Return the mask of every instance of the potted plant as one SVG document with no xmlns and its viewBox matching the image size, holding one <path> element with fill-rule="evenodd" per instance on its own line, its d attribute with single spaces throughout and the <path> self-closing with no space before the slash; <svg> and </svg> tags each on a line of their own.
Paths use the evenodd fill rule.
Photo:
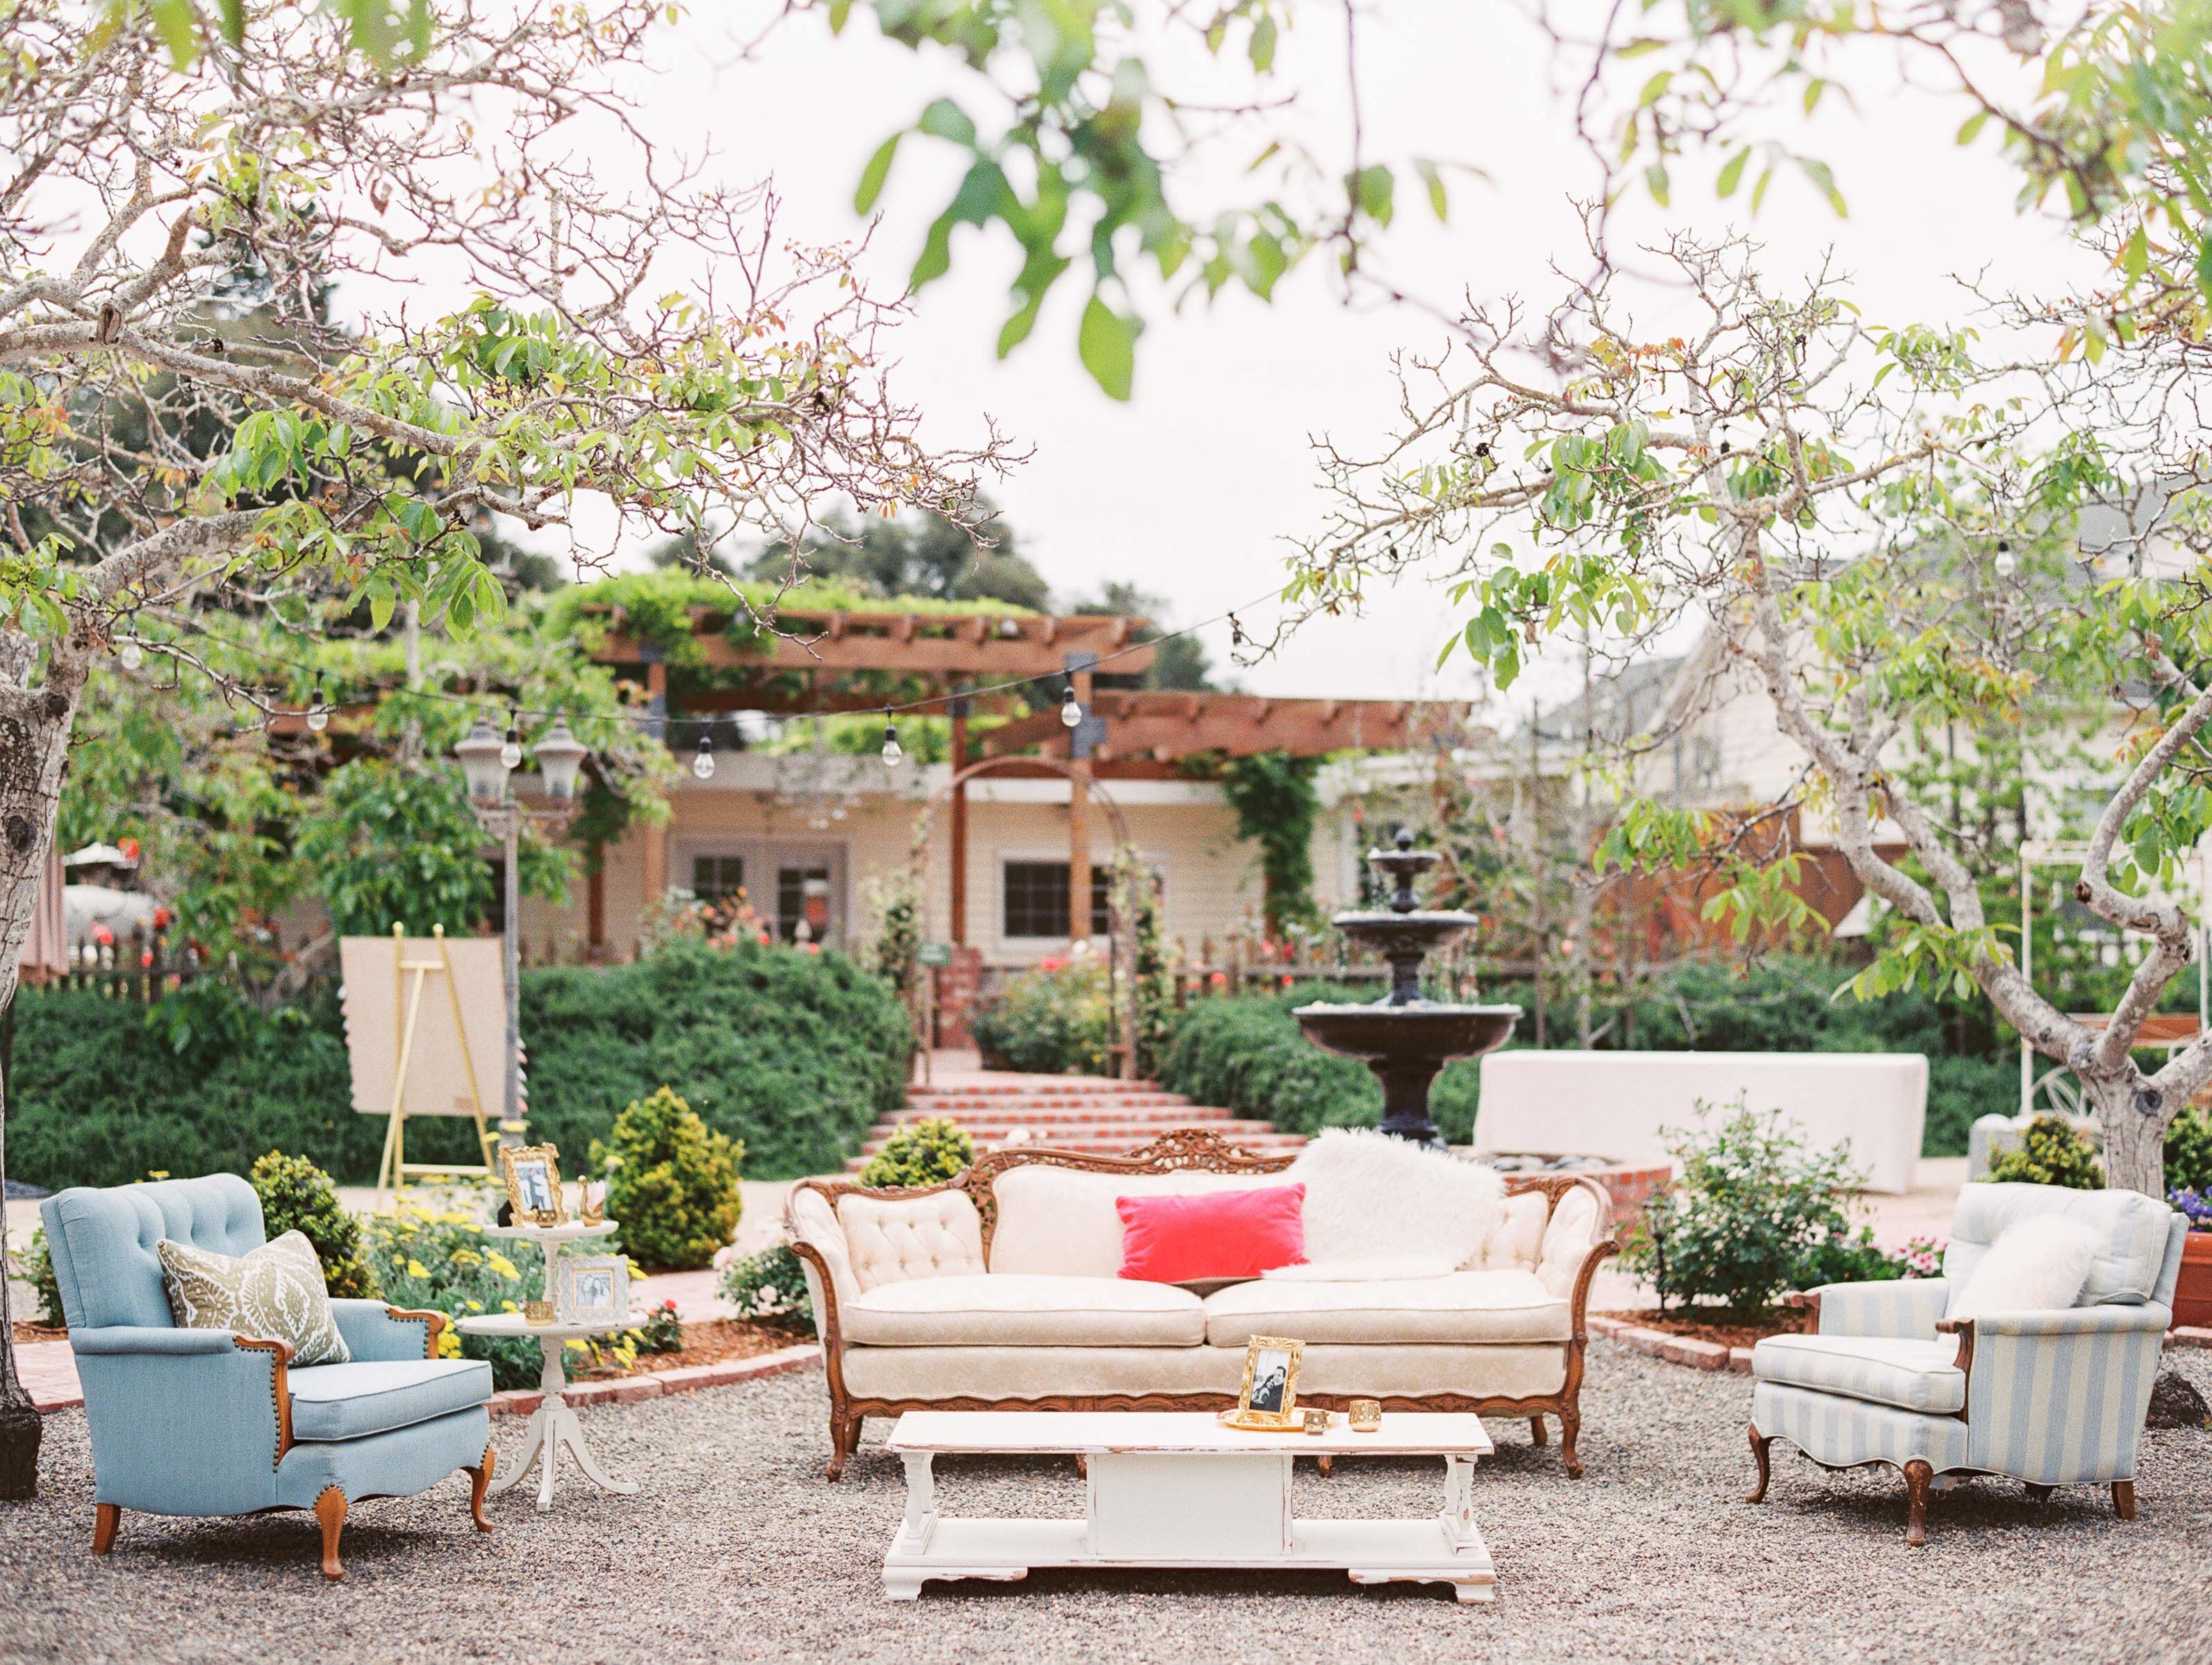
<svg viewBox="0 0 2212 1665">
<path fill-rule="evenodd" d="M 2168 1128 L 2163 1152 L 2169 1203 L 2190 1219 L 2173 1303 L 2174 1322 L 2178 1327 L 2212 1328 L 2212 1119 L 2201 1109 L 2191 1108 L 2177 1117 Z"/>
</svg>

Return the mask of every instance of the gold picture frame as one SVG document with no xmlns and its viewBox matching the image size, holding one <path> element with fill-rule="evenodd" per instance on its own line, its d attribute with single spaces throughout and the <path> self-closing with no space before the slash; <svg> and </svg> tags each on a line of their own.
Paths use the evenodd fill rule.
<svg viewBox="0 0 2212 1665">
<path fill-rule="evenodd" d="M 1304 1343 L 1297 1340 L 1255 1335 L 1249 1338 L 1237 1409 L 1238 1419 L 1280 1419 L 1275 1425 L 1296 1427 L 1297 1387 Z"/>
<path fill-rule="evenodd" d="M 556 1147 L 550 1143 L 535 1146 L 501 1146 L 499 1152 L 501 1174 L 507 1196 L 514 1222 L 547 1228 L 565 1224 L 567 1212 L 558 1169 Z"/>
</svg>

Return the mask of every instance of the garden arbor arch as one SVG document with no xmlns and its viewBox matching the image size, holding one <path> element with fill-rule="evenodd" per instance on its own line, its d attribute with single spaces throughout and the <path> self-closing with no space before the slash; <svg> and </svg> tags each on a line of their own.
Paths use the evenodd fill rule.
<svg viewBox="0 0 2212 1665">
<path fill-rule="evenodd" d="M 1070 878 L 1069 921 L 1072 943 L 1089 937 L 1089 807 L 1093 798 L 1107 815 L 1116 848 L 1133 842 L 1126 817 L 1109 791 L 1084 763 L 1047 757 L 994 756 L 960 764 L 926 803 L 911 855 L 914 878 L 926 890 L 927 880 L 925 856 L 941 809 L 951 805 L 951 870 L 950 937 L 956 945 L 966 944 L 966 787 L 972 780 L 985 775 L 999 772 L 1032 778 L 1041 770 L 1066 780 L 1070 787 Z"/>
</svg>

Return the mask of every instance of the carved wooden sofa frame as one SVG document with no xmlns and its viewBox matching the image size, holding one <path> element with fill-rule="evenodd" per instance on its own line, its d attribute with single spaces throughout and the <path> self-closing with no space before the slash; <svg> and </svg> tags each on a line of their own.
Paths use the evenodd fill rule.
<svg viewBox="0 0 2212 1665">
<path fill-rule="evenodd" d="M 842 1196 L 902 1200 L 950 1190 L 965 1191 L 977 1211 L 987 1262 L 996 1223 L 995 1176 L 1012 1168 L 1039 1164 L 1108 1174 L 1155 1175 L 1185 1170 L 1230 1174 L 1279 1172 L 1289 1166 L 1295 1156 L 1255 1154 L 1205 1129 L 1172 1129 L 1147 1145 L 1118 1157 L 1025 1147 L 992 1151 L 951 1181 L 927 1187 L 869 1188 L 851 1181 L 800 1181 L 793 1192 L 811 1191 L 829 1202 L 832 1213 Z M 836 1481 L 859 1446 L 865 1418 L 928 1410 L 1214 1410 L 1234 1405 L 1235 1394 L 1204 1392 L 1008 1398 L 887 1398 L 856 1396 L 848 1390 L 842 1370 L 842 1341 L 832 1271 L 818 1249 L 798 1238 L 787 1215 L 786 1236 L 796 1253 L 813 1268 L 821 1293 L 816 1318 L 830 1397 L 831 1454 L 824 1473 Z M 1384 1408 L 1527 1418 L 1535 1445 L 1547 1443 L 1547 1416 L 1559 1419 L 1562 1461 L 1570 1479 L 1583 1474 L 1576 1448 L 1581 1421 L 1579 1391 L 1585 1369 L 1587 1300 L 1591 1282 L 1602 1261 L 1619 1252 L 1619 1242 L 1610 1235 L 1592 1244 L 1577 1273 L 1571 1294 L 1571 1330 L 1566 1342 L 1564 1381 L 1557 1394 L 1516 1398 L 1484 1397 L 1449 1392 L 1382 1397 Z M 1543 1191 L 1549 1217 L 1566 1194 L 1579 1188 L 1597 1191 L 1607 1218 L 1611 1202 L 1592 1181 L 1570 1175 L 1508 1176 L 1507 1195 Z M 1340 1411 L 1348 1407 L 1347 1395 L 1302 1393 L 1300 1401 Z"/>
</svg>

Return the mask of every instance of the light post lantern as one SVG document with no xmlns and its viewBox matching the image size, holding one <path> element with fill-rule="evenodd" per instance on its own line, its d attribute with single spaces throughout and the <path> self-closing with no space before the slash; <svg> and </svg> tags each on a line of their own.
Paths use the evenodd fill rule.
<svg viewBox="0 0 2212 1665">
<path fill-rule="evenodd" d="M 464 772 L 471 808 L 481 829 L 501 842 L 502 853 L 502 975 L 505 1018 L 502 1082 L 502 1121 L 518 1124 L 522 1118 L 520 1057 L 520 911 L 519 840 L 524 819 L 533 817 L 557 826 L 565 823 L 574 811 L 576 789 L 586 750 L 562 720 L 556 720 L 533 746 L 550 806 L 544 811 L 529 811 L 509 795 L 509 775 L 520 759 L 519 737 L 512 726 L 504 739 L 488 720 L 480 719 L 453 750 Z"/>
</svg>

